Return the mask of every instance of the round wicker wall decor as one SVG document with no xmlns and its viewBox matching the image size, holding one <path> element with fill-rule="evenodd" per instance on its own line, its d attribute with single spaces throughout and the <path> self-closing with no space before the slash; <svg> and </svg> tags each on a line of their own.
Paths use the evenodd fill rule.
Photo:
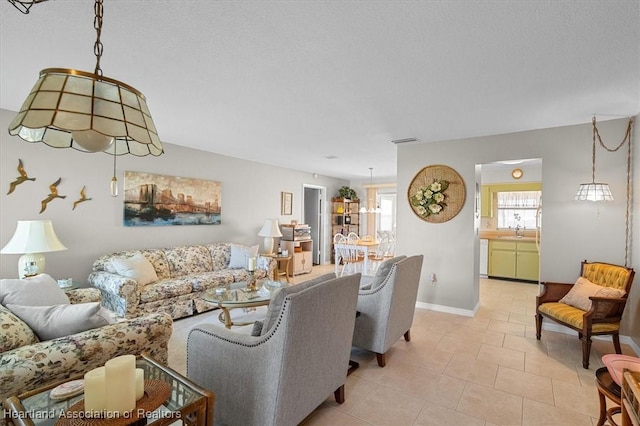
<svg viewBox="0 0 640 426">
<path fill-rule="evenodd" d="M 460 212 L 465 201 L 466 191 L 463 179 L 454 169 L 444 165 L 431 165 L 425 167 L 417 173 L 409 185 L 407 194 L 409 203 L 413 211 L 420 219 L 432 223 L 443 223 L 453 218 Z"/>
</svg>

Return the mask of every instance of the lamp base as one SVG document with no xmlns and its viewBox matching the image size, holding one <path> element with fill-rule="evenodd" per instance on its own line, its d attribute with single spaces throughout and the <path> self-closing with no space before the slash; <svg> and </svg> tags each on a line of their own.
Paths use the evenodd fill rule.
<svg viewBox="0 0 640 426">
<path fill-rule="evenodd" d="M 266 237 L 265 236 L 264 241 L 265 254 L 273 254 L 274 244 L 274 238 L 272 237 Z"/>
<path fill-rule="evenodd" d="M 41 253 L 29 253 L 21 256 L 18 261 L 18 274 L 19 278 L 24 278 L 37 275 L 44 272 L 45 268 L 45 256 Z"/>
</svg>

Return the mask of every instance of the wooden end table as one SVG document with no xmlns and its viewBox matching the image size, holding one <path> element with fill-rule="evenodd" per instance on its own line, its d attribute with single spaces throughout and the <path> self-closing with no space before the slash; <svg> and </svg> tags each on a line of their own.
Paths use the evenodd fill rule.
<svg viewBox="0 0 640 426">
<path fill-rule="evenodd" d="M 284 276 L 287 282 L 290 283 L 289 276 L 289 264 L 293 257 L 291 254 L 286 256 L 282 255 L 269 254 L 264 256 L 275 258 L 277 262 L 277 266 L 274 272 L 273 277 L 274 281 L 278 281 L 280 276 Z"/>
<path fill-rule="evenodd" d="M 175 371 L 158 363 L 149 357 L 143 355 L 138 358 L 136 367 L 144 369 L 144 378 L 164 381 L 170 385 L 171 391 L 170 395 L 156 410 L 145 413 L 144 420 L 147 425 L 165 426 L 180 421 L 184 424 L 198 426 L 204 426 L 213 425 L 214 413 L 214 394 L 207 390 L 195 384 Z M 28 392 L 7 398 L 3 403 L 6 418 L 16 426 L 52 425 L 71 407 L 83 399 L 84 393 L 64 400 L 52 400 L 49 396 L 50 390 L 63 383 L 61 382 Z M 101 424 L 105 426 L 109 426 L 109 420 L 103 420 Z M 78 419 L 74 419 L 76 426 L 84 423 Z M 81 378 L 81 376 L 65 380 L 64 382 Z M 88 425 L 92 419 L 86 419 Z M 95 419 L 92 424 L 96 424 Z"/>
</svg>

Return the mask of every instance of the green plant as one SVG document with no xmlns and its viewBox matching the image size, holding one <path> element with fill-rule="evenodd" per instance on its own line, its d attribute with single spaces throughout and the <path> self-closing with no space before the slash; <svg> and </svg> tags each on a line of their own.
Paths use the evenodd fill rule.
<svg viewBox="0 0 640 426">
<path fill-rule="evenodd" d="M 344 186 L 339 189 L 338 193 L 338 197 L 340 198 L 344 198 L 353 200 L 357 200 L 359 199 L 355 190 L 347 186 Z"/>
</svg>

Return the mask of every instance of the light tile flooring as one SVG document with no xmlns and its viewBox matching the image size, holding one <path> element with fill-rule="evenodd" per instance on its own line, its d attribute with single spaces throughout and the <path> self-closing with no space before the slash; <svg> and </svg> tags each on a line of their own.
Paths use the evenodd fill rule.
<svg viewBox="0 0 640 426">
<path fill-rule="evenodd" d="M 615 352 L 610 340 L 594 340 L 589 370 L 583 369 L 581 363 L 581 346 L 577 336 L 543 330 L 541 341 L 535 340 L 535 297 L 538 292 L 538 285 L 483 279 L 480 286 L 480 309 L 474 318 L 416 308 L 410 343 L 400 339 L 387 354 L 387 365 L 383 369 L 377 366 L 375 355 L 356 349 L 352 350 L 352 358 L 360 362 L 360 367 L 346 380 L 346 402 L 339 406 L 331 396 L 304 421 L 303 425 L 394 425 L 471 425 L 486 426 L 501 425 L 544 426 L 595 425 L 599 411 L 597 391 L 594 384 L 594 371 L 602 365 L 600 358 L 603 354 Z M 187 332 L 193 325 L 207 320 L 209 313 L 176 321 L 170 347 L 170 366 L 184 373 L 184 354 Z M 303 275 L 293 278 L 296 284 L 319 274 L 333 270 L 332 266 L 315 266 L 312 275 Z M 623 354 L 636 355 L 631 348 L 623 344 Z"/>
</svg>

